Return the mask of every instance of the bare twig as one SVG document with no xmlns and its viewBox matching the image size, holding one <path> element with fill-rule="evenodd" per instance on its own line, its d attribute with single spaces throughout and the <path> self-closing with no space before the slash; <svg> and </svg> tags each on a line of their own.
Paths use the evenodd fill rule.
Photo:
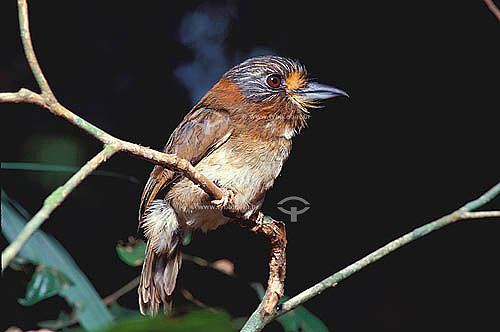
<svg viewBox="0 0 500 332">
<path fill-rule="evenodd" d="M 26 0 L 18 0 L 18 15 L 21 38 L 26 58 L 33 74 L 41 90 L 42 95 L 45 99 L 51 103 L 58 102 L 48 84 L 47 80 L 43 74 L 33 49 L 29 27 L 28 14 L 28 6 Z"/>
<path fill-rule="evenodd" d="M 490 211 L 470 212 L 482 206 L 495 197 L 500 194 L 500 183 L 498 183 L 479 198 L 468 203 L 459 209 L 450 214 L 436 220 L 420 227 L 410 232 L 391 242 L 338 272 L 321 281 L 288 300 L 280 306 L 281 307 L 272 314 L 263 316 L 260 311 L 263 301 L 254 312 L 241 330 L 243 332 L 250 332 L 261 331 L 263 327 L 276 318 L 292 310 L 301 304 L 318 295 L 328 288 L 333 287 L 343 280 L 367 266 L 401 247 L 436 230 L 460 220 L 475 218 L 479 218 L 496 217 L 500 216 L 500 211 Z M 266 296 L 269 290 L 268 288 Z"/>
<path fill-rule="evenodd" d="M 29 103 L 38 105 L 42 107 L 46 107 L 46 102 L 44 98 L 39 94 L 24 88 L 22 88 L 17 92 L 10 92 L 0 93 L 0 103 Z"/>
<path fill-rule="evenodd" d="M 102 299 L 102 300 L 105 305 L 109 305 L 112 303 L 117 301 L 120 297 L 124 295 L 138 286 L 140 281 L 140 275 L 133 279 L 116 291 Z"/>
<path fill-rule="evenodd" d="M 495 4 L 493 0 L 484 0 L 485 3 L 489 9 L 496 17 L 500 22 L 500 11 L 498 7 Z"/>
<path fill-rule="evenodd" d="M 250 230 L 258 234 L 261 234 L 267 237 L 270 241 L 271 248 L 270 252 L 268 286 L 265 295 L 261 304 L 257 310 L 262 317 L 272 314 L 278 302 L 284 294 L 284 281 L 286 273 L 286 247 L 287 241 L 284 223 L 272 219 L 268 221 L 264 221 L 266 217 L 261 216 L 262 223 L 256 223 Z"/>
<path fill-rule="evenodd" d="M 185 299 L 200 307 L 204 309 L 206 309 L 213 313 L 217 313 L 217 309 L 211 307 L 193 296 L 193 294 L 188 290 L 184 288 L 180 290 Z"/>
<path fill-rule="evenodd" d="M 57 102 L 51 102 L 44 96 L 24 88 L 15 93 L 0 93 L 0 103 L 6 102 L 21 103 L 32 103 L 48 109 L 53 114 L 63 118 L 96 138 L 106 145 L 113 145 L 117 147 L 119 151 L 125 152 L 156 164 L 161 165 L 179 172 L 199 186 L 208 194 L 217 200 L 222 198 L 224 194 L 215 184 L 198 171 L 187 161 L 173 154 L 167 154 L 145 147 L 116 138 L 78 116 Z"/>
<path fill-rule="evenodd" d="M 478 219 L 485 218 L 500 217 L 500 211 L 480 211 L 476 212 L 464 212 L 462 216 L 462 219 Z"/>
</svg>

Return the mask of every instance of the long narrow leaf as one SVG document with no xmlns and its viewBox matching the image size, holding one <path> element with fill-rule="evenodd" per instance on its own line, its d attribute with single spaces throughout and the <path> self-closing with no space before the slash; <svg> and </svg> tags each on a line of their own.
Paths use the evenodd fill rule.
<svg viewBox="0 0 500 332">
<path fill-rule="evenodd" d="M 112 321 L 112 316 L 104 304 L 93 286 L 69 254 L 59 242 L 49 235 L 38 229 L 26 243 L 20 252 L 19 255 L 33 261 L 52 267 L 64 273 L 75 285 L 61 291 L 61 295 L 65 297 L 70 303 L 79 303 L 82 307 L 82 311 L 78 318 L 80 324 L 86 329 L 90 331 L 101 329 L 109 325 Z M 15 207 L 20 205 L 12 202 L 2 190 L 1 200 L 2 226 L 2 233 L 10 242 L 15 239 L 26 223 L 26 218 Z"/>
<path fill-rule="evenodd" d="M 43 163 L 21 162 L 1 162 L 1 169 L 18 170 L 36 171 L 49 172 L 55 172 L 76 173 L 80 168 L 80 167 L 64 165 L 50 164 Z M 123 179 L 133 183 L 138 184 L 139 182 L 135 177 L 109 171 L 97 170 L 92 173 L 92 175 L 96 175 L 112 177 Z"/>
</svg>

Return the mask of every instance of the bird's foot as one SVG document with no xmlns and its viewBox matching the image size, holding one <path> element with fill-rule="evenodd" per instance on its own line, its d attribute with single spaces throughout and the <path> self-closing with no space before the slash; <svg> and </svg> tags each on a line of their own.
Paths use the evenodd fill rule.
<svg viewBox="0 0 500 332">
<path fill-rule="evenodd" d="M 211 203 L 216 206 L 216 208 L 220 209 L 224 209 L 225 208 L 233 202 L 235 194 L 235 191 L 231 189 L 225 188 L 221 188 L 224 193 L 224 196 L 220 199 L 216 200 L 212 200 Z"/>
</svg>

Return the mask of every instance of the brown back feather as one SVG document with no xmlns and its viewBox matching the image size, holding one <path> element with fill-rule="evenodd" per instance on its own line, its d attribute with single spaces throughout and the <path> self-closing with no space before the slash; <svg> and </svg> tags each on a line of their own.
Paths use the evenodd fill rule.
<svg viewBox="0 0 500 332">
<path fill-rule="evenodd" d="M 174 154 L 189 161 L 194 165 L 221 145 L 230 137 L 232 128 L 229 117 L 229 113 L 223 110 L 218 111 L 203 107 L 202 101 L 189 112 L 184 119 L 174 131 L 163 150 L 166 153 Z M 180 175 L 161 166 L 155 166 L 152 171 L 143 191 L 141 198 L 139 212 L 139 220 L 141 220 L 144 212 L 152 201 L 161 190 L 177 179 Z"/>
</svg>

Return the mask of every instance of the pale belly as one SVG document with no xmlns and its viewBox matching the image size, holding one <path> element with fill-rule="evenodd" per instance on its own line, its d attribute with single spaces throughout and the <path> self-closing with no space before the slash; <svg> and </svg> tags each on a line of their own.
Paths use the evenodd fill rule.
<svg viewBox="0 0 500 332">
<path fill-rule="evenodd" d="M 266 192 L 273 184 L 280 172 L 289 152 L 289 146 L 285 149 L 277 149 L 271 152 L 264 145 L 260 154 L 253 151 L 240 152 L 239 148 L 231 149 L 231 143 L 226 147 L 218 149 L 208 156 L 202 159 L 196 166 L 199 171 L 220 187 L 231 189 L 235 194 L 232 206 L 247 218 L 260 209 Z M 221 210 L 215 207 L 206 193 L 187 179 L 183 179 L 173 186 L 169 192 L 167 198 L 178 215 L 180 224 L 185 227 L 206 231 L 214 229 L 230 220 L 230 218 L 223 216 Z"/>
</svg>

